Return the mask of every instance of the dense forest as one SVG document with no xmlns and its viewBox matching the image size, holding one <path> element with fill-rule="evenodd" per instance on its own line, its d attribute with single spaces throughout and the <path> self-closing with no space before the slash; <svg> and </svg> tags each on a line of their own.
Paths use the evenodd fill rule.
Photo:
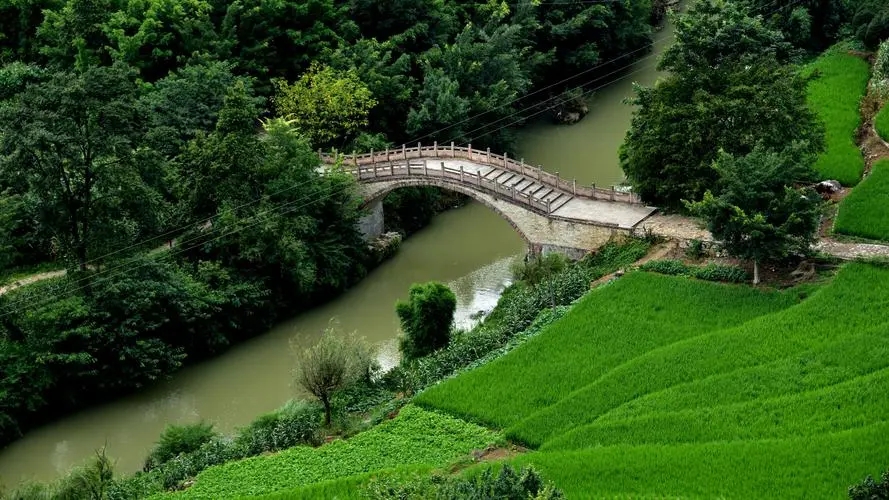
<svg viewBox="0 0 889 500">
<path fill-rule="evenodd" d="M 37 0 L 0 3 L 0 267 L 5 275 L 51 262 L 69 273 L 0 295 L 0 444 L 11 441 L 28 427 L 83 406 L 154 382 L 191 360 L 213 355 L 232 343 L 265 330 L 276 320 L 333 296 L 360 279 L 375 262 L 355 226 L 361 211 L 351 178 L 337 171 L 318 173 L 317 149 L 363 150 L 414 141 L 465 142 L 508 151 L 515 128 L 528 116 L 564 104 L 585 85 L 648 51 L 652 27 L 664 11 L 647 0 L 552 2 L 540 1 L 468 3 L 437 0 L 349 1 L 319 0 Z M 386 208 L 403 209 L 405 230 L 415 229 L 429 214 L 434 191 L 403 192 Z"/>
</svg>

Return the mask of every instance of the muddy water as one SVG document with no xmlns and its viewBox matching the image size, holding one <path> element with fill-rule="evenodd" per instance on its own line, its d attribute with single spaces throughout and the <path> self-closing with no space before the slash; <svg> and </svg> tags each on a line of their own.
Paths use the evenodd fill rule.
<svg viewBox="0 0 889 500">
<path fill-rule="evenodd" d="M 334 317 L 345 331 L 355 331 L 380 346 L 380 360 L 385 367 L 397 363 L 395 300 L 406 297 L 410 284 L 430 280 L 446 281 L 458 296 L 457 324 L 471 326 L 473 316 L 494 306 L 502 289 L 508 284 L 510 262 L 524 251 L 523 242 L 504 220 L 477 203 L 438 216 L 431 225 L 406 241 L 397 255 L 340 298 L 285 322 L 264 335 L 237 346 L 220 357 L 182 370 L 168 381 L 134 395 L 69 416 L 31 432 L 0 452 L 0 484 L 13 485 L 23 479 L 50 480 L 89 457 L 95 449 L 106 446 L 108 454 L 117 460 L 117 471 L 126 473 L 138 470 L 152 445 L 166 424 L 207 420 L 226 433 L 251 421 L 259 414 L 273 409 L 298 394 L 291 383 L 293 349 L 311 345 Z M 609 79 L 617 81 L 596 91 L 590 100 L 590 114 L 574 126 L 559 126 L 543 121 L 528 126 L 521 134 L 521 154 L 527 161 L 581 182 L 606 186 L 623 181 L 616 154 L 630 121 L 631 107 L 621 102 L 632 93 L 633 81 L 649 85 L 656 79 L 655 57 L 668 43 L 669 27 L 656 36 L 655 53 Z"/>
</svg>

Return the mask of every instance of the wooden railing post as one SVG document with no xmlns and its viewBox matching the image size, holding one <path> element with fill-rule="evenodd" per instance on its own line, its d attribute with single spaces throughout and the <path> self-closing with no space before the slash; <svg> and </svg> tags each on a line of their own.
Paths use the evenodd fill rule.
<svg viewBox="0 0 889 500">
<path fill-rule="evenodd" d="M 520 170 L 522 176 L 524 176 L 525 175 L 524 170 L 524 158 L 521 159 Z"/>
<path fill-rule="evenodd" d="M 538 165 L 537 176 L 537 180 L 540 181 L 541 179 L 541 173 L 543 169 L 542 165 Z"/>
<path fill-rule="evenodd" d="M 472 146 L 470 142 L 468 145 L 468 157 L 469 161 L 473 161 L 472 154 Z"/>
<path fill-rule="evenodd" d="M 548 215 L 552 213 L 551 208 L 551 200 L 549 199 L 547 199 L 546 203 L 547 213 Z"/>
<path fill-rule="evenodd" d="M 481 185 L 481 176 L 480 171 L 476 171 L 477 177 L 477 184 L 479 188 Z"/>
<path fill-rule="evenodd" d="M 591 184 L 592 199 L 596 200 L 596 184 L 595 182 Z"/>
<path fill-rule="evenodd" d="M 353 163 L 356 169 L 360 168 L 359 167 L 357 158 L 357 154 L 353 152 L 352 156 L 353 160 Z"/>
<path fill-rule="evenodd" d="M 615 189 L 613 185 L 611 187 L 611 193 L 610 197 L 611 201 L 614 201 L 615 193 Z"/>
<path fill-rule="evenodd" d="M 438 152 L 437 141 L 435 141 L 433 147 L 434 156 L 437 157 L 438 157 Z"/>
<path fill-rule="evenodd" d="M 428 176 L 428 160 L 424 159 L 423 162 L 423 168 L 424 176 Z"/>
<path fill-rule="evenodd" d="M 455 148 L 453 140 L 450 144 L 451 154 L 452 158 L 455 158 Z"/>
<path fill-rule="evenodd" d="M 377 166 L 374 162 L 373 167 L 373 177 L 376 178 L 378 177 Z"/>
<path fill-rule="evenodd" d="M 390 152 L 388 146 L 385 150 L 386 158 L 386 162 L 390 162 Z"/>
<path fill-rule="evenodd" d="M 371 162 L 375 167 L 376 163 L 375 158 L 375 154 L 373 149 L 371 149 L 370 152 L 372 162 Z"/>
<path fill-rule="evenodd" d="M 576 184 L 576 177 L 572 182 L 572 192 L 575 197 L 577 195 Z"/>
<path fill-rule="evenodd" d="M 560 179 L 559 172 L 557 171 L 555 172 L 556 180 L 556 184 L 555 184 L 557 189 L 560 189 Z"/>
<path fill-rule="evenodd" d="M 487 161 L 490 165 L 491 161 L 491 158 L 490 147 L 489 147 L 487 148 L 486 149 L 486 153 Z"/>
<path fill-rule="evenodd" d="M 402 152 L 403 158 L 406 162 L 407 161 L 406 146 L 404 143 L 402 147 Z M 409 168 L 408 169 L 409 171 Z"/>
<path fill-rule="evenodd" d="M 460 180 L 462 184 L 464 181 L 464 167 L 461 163 L 460 168 Z M 442 168 L 444 168 L 444 162 L 442 162 Z"/>
<path fill-rule="evenodd" d="M 394 176 L 394 163 L 390 162 L 389 165 L 390 172 L 390 176 Z"/>
<path fill-rule="evenodd" d="M 508 153 L 504 152 L 503 156 L 504 162 L 503 161 L 504 168 L 507 168 L 508 160 Z"/>
<path fill-rule="evenodd" d="M 419 141 L 417 144 L 417 156 L 418 158 L 422 156 L 421 149 L 421 144 Z"/>
</svg>

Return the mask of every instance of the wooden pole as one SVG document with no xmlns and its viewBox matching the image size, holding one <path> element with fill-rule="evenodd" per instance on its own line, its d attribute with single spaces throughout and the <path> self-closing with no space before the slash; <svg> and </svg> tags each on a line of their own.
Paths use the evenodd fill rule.
<svg viewBox="0 0 889 500">
<path fill-rule="evenodd" d="M 596 186 L 595 182 L 593 182 L 591 188 L 592 186 L 592 197 L 595 201 L 596 197 Z"/>
<path fill-rule="evenodd" d="M 450 146 L 452 158 L 455 158 L 455 148 L 453 140 L 450 144 Z"/>
<path fill-rule="evenodd" d="M 375 155 L 374 151 L 372 148 L 370 152 L 372 163 L 372 165 L 376 166 Z"/>
<path fill-rule="evenodd" d="M 388 146 L 385 151 L 386 157 L 386 162 L 390 162 L 390 152 Z"/>
<path fill-rule="evenodd" d="M 504 152 L 503 157 L 504 160 L 503 163 L 505 169 L 507 167 L 508 159 L 508 153 Z"/>
<path fill-rule="evenodd" d="M 491 161 L 490 147 L 488 147 L 487 149 L 486 147 L 487 162 L 490 163 Z"/>
<path fill-rule="evenodd" d="M 576 184 L 576 177 L 572 182 L 572 192 L 575 197 L 577 195 Z"/>
<path fill-rule="evenodd" d="M 611 187 L 611 193 L 610 197 L 611 201 L 614 201 L 615 193 L 615 189 L 613 185 Z"/>
<path fill-rule="evenodd" d="M 478 171 L 476 172 L 477 176 L 477 184 L 479 188 L 481 185 L 481 176 L 480 171 Z"/>
<path fill-rule="evenodd" d="M 462 184 L 464 181 L 464 167 L 461 163 L 460 168 L 460 180 Z M 444 164 L 442 161 L 442 165 L 444 169 Z"/>
<path fill-rule="evenodd" d="M 472 154 L 472 146 L 470 142 L 468 145 L 468 157 L 469 161 L 473 161 Z"/>
<path fill-rule="evenodd" d="M 521 160 L 520 169 L 522 177 L 523 176 L 525 175 L 524 170 L 524 163 L 525 161 L 523 157 Z"/>
<path fill-rule="evenodd" d="M 407 161 L 406 146 L 404 143 L 402 147 L 402 152 L 403 158 L 406 162 Z M 408 171 L 409 169 L 409 164 L 408 166 Z"/>
<path fill-rule="evenodd" d="M 537 176 L 537 180 L 540 181 L 541 179 L 542 165 L 538 165 Z"/>
<path fill-rule="evenodd" d="M 428 176 L 428 160 L 424 159 L 423 162 L 423 168 L 424 176 Z"/>
<path fill-rule="evenodd" d="M 437 141 L 435 141 L 433 147 L 434 156 L 437 157 L 438 157 L 438 152 Z"/>
</svg>

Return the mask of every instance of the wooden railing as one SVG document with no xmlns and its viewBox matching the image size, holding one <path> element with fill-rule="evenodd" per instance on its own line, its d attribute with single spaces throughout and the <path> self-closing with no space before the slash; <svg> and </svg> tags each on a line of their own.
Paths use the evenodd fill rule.
<svg viewBox="0 0 889 500">
<path fill-rule="evenodd" d="M 608 189 L 599 188 L 594 185 L 588 186 L 579 185 L 575 180 L 569 180 L 561 177 L 558 172 L 553 173 L 547 172 L 542 168 L 525 164 L 523 159 L 518 161 L 507 156 L 491 153 L 489 148 L 484 151 L 473 150 L 471 144 L 466 147 L 455 146 L 453 142 L 448 146 L 441 147 L 436 143 L 432 146 L 423 147 L 420 143 L 415 147 L 408 148 L 405 144 L 399 149 L 388 150 L 358 155 L 328 154 L 319 151 L 319 155 L 325 164 L 335 164 L 340 160 L 345 169 L 352 171 L 367 166 L 382 168 L 399 163 L 404 165 L 411 159 L 434 159 L 438 160 L 461 159 L 478 164 L 489 166 L 509 171 L 537 181 L 538 183 L 578 197 L 596 200 L 604 200 L 635 204 L 641 204 L 641 201 L 635 193 L 621 191 L 612 186 Z M 414 174 L 412 166 L 406 174 Z M 420 175 L 425 175 L 421 172 L 416 173 Z"/>
</svg>

